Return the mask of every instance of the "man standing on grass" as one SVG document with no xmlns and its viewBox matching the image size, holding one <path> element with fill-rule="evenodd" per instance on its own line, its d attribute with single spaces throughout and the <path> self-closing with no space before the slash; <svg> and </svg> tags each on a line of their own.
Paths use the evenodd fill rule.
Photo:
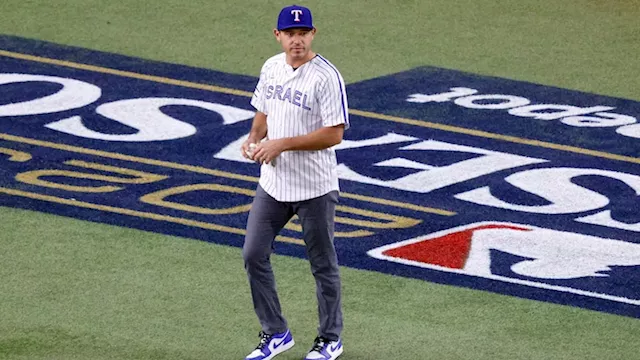
<svg viewBox="0 0 640 360">
<path fill-rule="evenodd" d="M 343 325 L 341 303 L 341 284 L 336 252 L 333 241 L 335 210 L 339 190 L 334 147 L 342 141 L 344 130 L 349 127 L 347 98 L 343 77 L 333 64 L 311 50 L 311 44 L 316 33 L 310 9 L 294 5 L 283 8 L 280 13 L 274 35 L 285 51 L 265 61 L 251 103 L 257 110 L 248 139 L 242 146 L 242 155 L 261 164 L 260 180 L 247 222 L 243 254 L 255 311 L 262 327 L 259 345 L 245 360 L 269 360 L 292 347 L 294 341 L 281 310 L 270 260 L 275 237 L 295 213 L 300 218 L 307 254 L 316 283 L 319 323 L 318 334 L 306 360 L 334 360 L 343 352 L 341 333 Z"/>
</svg>

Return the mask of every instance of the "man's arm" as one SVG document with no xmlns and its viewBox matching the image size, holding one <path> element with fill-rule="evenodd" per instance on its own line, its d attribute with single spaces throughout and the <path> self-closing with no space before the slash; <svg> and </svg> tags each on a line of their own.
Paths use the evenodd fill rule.
<svg viewBox="0 0 640 360">
<path fill-rule="evenodd" d="M 284 138 L 273 140 L 268 140 L 258 144 L 254 151 L 253 158 L 254 161 L 269 163 L 284 151 L 309 151 L 322 150 L 338 144 L 342 141 L 344 130 L 344 124 L 328 127 L 324 127 L 307 134 L 294 137 Z"/>
<path fill-rule="evenodd" d="M 321 128 L 305 135 L 281 139 L 283 151 L 300 150 L 314 151 L 315 150 L 322 150 L 338 144 L 342 141 L 344 130 L 344 124 L 334 126 Z"/>
</svg>

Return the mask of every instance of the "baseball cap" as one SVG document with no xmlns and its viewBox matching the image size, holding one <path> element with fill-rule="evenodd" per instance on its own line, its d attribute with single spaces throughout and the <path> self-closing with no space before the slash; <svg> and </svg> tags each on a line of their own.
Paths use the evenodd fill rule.
<svg viewBox="0 0 640 360">
<path fill-rule="evenodd" d="M 277 29 L 280 30 L 284 30 L 294 28 L 307 28 L 311 29 L 314 28 L 312 20 L 312 15 L 310 10 L 304 6 L 292 5 L 283 8 L 280 13 L 278 18 Z"/>
</svg>

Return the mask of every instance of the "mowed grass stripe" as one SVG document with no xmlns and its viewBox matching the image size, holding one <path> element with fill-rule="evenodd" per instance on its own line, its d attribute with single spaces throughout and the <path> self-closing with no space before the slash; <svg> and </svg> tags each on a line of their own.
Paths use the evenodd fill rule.
<svg viewBox="0 0 640 360">
<path fill-rule="evenodd" d="M 14 226 L 3 230 L 0 276 L 0 359 L 134 359 L 157 360 L 242 359 L 256 344 L 259 325 L 253 313 L 241 252 L 236 248 L 18 209 L 0 208 L 4 220 Z M 518 298 L 343 267 L 345 327 L 345 360 L 414 359 L 430 358 L 448 360 L 473 358 L 492 360 L 565 359 L 569 360 L 632 359 L 635 354 L 635 341 L 640 334 L 637 319 Z M 314 282 L 306 260 L 274 254 L 273 261 L 283 308 L 298 344 L 289 352 L 278 357 L 283 360 L 303 359 L 316 333 L 317 321 Z"/>
</svg>

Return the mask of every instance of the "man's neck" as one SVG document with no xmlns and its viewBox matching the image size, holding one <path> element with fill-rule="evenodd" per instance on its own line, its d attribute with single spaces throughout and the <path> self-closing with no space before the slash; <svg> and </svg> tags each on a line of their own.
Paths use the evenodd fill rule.
<svg viewBox="0 0 640 360">
<path fill-rule="evenodd" d="M 305 58 L 299 59 L 292 59 L 287 56 L 287 61 L 286 59 L 287 64 L 291 66 L 294 70 L 298 68 L 313 59 L 316 55 L 316 53 L 312 51 L 310 51 Z"/>
</svg>

